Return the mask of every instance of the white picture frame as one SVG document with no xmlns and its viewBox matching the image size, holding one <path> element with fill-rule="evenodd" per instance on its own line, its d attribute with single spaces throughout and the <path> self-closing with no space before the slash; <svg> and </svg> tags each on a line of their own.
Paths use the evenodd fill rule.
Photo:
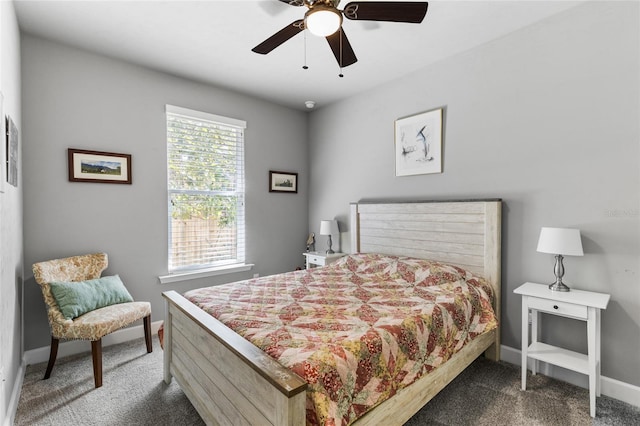
<svg viewBox="0 0 640 426">
<path fill-rule="evenodd" d="M 442 173 L 442 141 L 443 107 L 395 120 L 395 154 L 396 176 L 404 176 L 425 174 Z"/>
</svg>

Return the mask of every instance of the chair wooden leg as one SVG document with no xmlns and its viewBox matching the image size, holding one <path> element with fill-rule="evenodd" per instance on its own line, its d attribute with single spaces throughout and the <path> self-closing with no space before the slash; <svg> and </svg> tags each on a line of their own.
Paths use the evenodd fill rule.
<svg viewBox="0 0 640 426">
<path fill-rule="evenodd" d="M 101 339 L 97 339 L 99 340 L 91 341 L 92 352 L 93 364 L 94 376 L 95 388 L 98 388 L 102 386 L 102 350 Z"/>
<path fill-rule="evenodd" d="M 151 316 L 149 315 L 145 317 L 144 316 L 143 322 L 144 326 L 145 338 L 147 353 L 151 353 L 153 349 L 152 346 L 152 341 L 151 320 Z"/>
<path fill-rule="evenodd" d="M 45 375 L 43 380 L 50 378 L 51 373 L 55 363 L 57 356 L 59 341 L 60 340 L 52 336 L 51 338 L 50 355 Z"/>
</svg>

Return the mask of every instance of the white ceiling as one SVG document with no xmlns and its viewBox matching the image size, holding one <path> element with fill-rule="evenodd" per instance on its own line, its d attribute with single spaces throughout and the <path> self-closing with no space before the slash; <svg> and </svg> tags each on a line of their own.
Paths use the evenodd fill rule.
<svg viewBox="0 0 640 426">
<path fill-rule="evenodd" d="M 488 42 L 579 4 L 581 1 L 431 1 L 424 21 L 420 24 L 350 21 L 345 19 L 343 27 L 358 58 L 358 63 L 343 69 L 344 77 L 338 78 L 339 68 L 325 40 L 302 32 L 267 55 L 254 54 L 251 49 L 271 35 L 304 15 L 306 7 L 294 7 L 275 0 L 194 1 L 84 0 L 69 1 L 49 0 L 14 0 L 20 27 L 26 32 L 198 81 L 246 93 L 297 109 L 304 109 L 304 101 L 311 100 L 322 106 L 392 80 L 450 56 Z M 303 69 L 305 54 L 305 38 L 307 71 Z M 340 3 L 340 9 L 347 4 L 346 0 Z"/>
</svg>

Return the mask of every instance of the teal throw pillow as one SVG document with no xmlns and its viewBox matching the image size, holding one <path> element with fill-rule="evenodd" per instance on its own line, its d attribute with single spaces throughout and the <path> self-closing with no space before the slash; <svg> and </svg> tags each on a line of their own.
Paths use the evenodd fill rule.
<svg viewBox="0 0 640 426">
<path fill-rule="evenodd" d="M 66 319 L 72 319 L 91 311 L 97 309 L 115 304 L 129 302 L 133 302 L 133 298 L 127 290 L 118 275 L 103 277 L 91 280 L 75 282 L 54 282 L 50 283 L 51 290 L 61 312 Z"/>
</svg>

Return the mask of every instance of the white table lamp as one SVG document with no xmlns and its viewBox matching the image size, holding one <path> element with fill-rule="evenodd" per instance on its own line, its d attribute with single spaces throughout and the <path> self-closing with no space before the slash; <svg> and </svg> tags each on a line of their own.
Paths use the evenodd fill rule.
<svg viewBox="0 0 640 426">
<path fill-rule="evenodd" d="M 322 220 L 320 227 L 320 235 L 328 235 L 328 249 L 325 254 L 332 254 L 336 253 L 332 250 L 332 234 L 338 234 L 339 232 L 338 224 L 337 220 Z"/>
<path fill-rule="evenodd" d="M 538 252 L 554 254 L 556 259 L 554 270 L 556 281 L 548 287 L 553 291 L 567 292 L 571 289 L 562 282 L 562 278 L 564 274 L 563 255 L 578 256 L 583 256 L 583 249 L 581 241 L 580 229 L 542 227 L 539 238 L 537 249 Z"/>
</svg>

